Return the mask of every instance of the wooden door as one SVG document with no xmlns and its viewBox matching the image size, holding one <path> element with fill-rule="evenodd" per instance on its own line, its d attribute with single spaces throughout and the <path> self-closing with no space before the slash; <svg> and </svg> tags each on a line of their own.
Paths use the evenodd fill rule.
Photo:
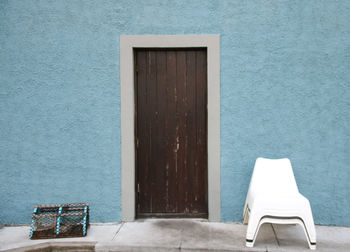
<svg viewBox="0 0 350 252">
<path fill-rule="evenodd" d="M 207 142 L 207 51 L 203 48 L 192 48 L 190 49 L 135 49 L 135 112 L 136 180 L 136 214 L 137 218 L 148 217 L 198 217 L 207 218 L 208 214 Z"/>
</svg>

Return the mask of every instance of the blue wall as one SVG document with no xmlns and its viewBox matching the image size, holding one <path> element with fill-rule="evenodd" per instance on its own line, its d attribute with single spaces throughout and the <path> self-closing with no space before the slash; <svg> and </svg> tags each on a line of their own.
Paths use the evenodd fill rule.
<svg viewBox="0 0 350 252">
<path fill-rule="evenodd" d="M 350 225 L 350 58 L 350 2 L 346 0 L 274 1 L 184 1 L 129 1 L 12 1 L 0 0 L 0 223 L 28 223 L 33 204 L 41 203 L 74 202 L 91 202 L 92 222 L 121 221 L 121 201 L 119 39 L 120 34 L 221 34 L 221 198 L 222 221 L 240 221 L 243 205 L 255 159 L 259 156 L 275 158 L 289 157 L 292 161 L 299 189 L 311 202 L 316 224 Z"/>
</svg>

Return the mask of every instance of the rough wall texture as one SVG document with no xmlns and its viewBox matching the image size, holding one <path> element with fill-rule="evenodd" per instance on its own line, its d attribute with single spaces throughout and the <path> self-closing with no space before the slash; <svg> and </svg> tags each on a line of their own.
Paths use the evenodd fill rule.
<svg viewBox="0 0 350 252">
<path fill-rule="evenodd" d="M 350 88 L 350 2 L 329 0 L 291 1 L 203 1 L 166 1 L 162 0 L 138 1 L 12 1 L 0 0 L 0 223 L 28 223 L 33 204 L 64 202 L 91 202 L 92 222 L 120 221 L 121 217 L 120 156 L 120 92 L 119 69 L 119 35 L 124 34 L 221 34 L 221 195 L 222 221 L 240 221 L 243 205 L 255 159 L 259 156 L 275 158 L 286 157 L 291 158 L 299 189 L 311 202 L 316 224 L 350 225 Z"/>
</svg>

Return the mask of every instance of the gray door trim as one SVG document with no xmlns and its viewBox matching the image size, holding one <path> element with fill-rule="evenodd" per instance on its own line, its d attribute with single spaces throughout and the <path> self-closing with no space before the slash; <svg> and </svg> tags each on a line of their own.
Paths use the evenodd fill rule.
<svg viewBox="0 0 350 252">
<path fill-rule="evenodd" d="M 122 221 L 133 221 L 135 218 L 135 173 L 134 118 L 134 75 L 133 48 L 148 48 L 207 47 L 208 77 L 208 203 L 209 221 L 220 221 L 221 217 L 220 184 L 220 35 L 120 35 L 120 64 L 121 98 L 121 133 L 122 183 Z"/>
</svg>

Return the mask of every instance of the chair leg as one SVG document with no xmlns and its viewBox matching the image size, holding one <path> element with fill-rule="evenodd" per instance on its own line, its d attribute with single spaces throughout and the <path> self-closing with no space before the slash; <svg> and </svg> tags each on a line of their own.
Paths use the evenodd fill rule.
<svg viewBox="0 0 350 252">
<path fill-rule="evenodd" d="M 302 225 L 308 242 L 309 247 L 311 250 L 315 250 L 316 248 L 316 235 L 315 226 L 313 220 L 312 215 L 308 215 L 303 218 L 303 223 L 300 223 L 301 227 Z"/>
<path fill-rule="evenodd" d="M 246 243 L 246 247 L 253 247 L 260 227 L 260 220 L 261 216 L 255 215 L 252 212 L 249 217 L 248 228 L 247 226 Z"/>
</svg>

